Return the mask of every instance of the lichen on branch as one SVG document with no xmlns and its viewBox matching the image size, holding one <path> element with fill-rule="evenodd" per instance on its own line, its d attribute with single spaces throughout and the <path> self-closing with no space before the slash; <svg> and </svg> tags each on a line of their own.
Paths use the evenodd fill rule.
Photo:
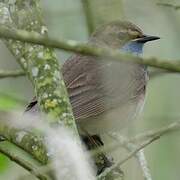
<svg viewBox="0 0 180 180">
<path fill-rule="evenodd" d="M 19 147 L 31 155 L 32 155 L 32 157 L 38 161 L 43 164 L 46 164 L 48 161 L 47 151 L 44 142 L 43 138 L 33 133 L 26 130 L 23 130 L 19 128 L 12 127 L 6 123 L 8 122 L 7 120 L 5 124 L 5 119 L 3 120 L 1 116 L 0 131 L 0 136 L 4 138 L 7 141 Z"/>
<path fill-rule="evenodd" d="M 3 41 L 11 52 L 17 61 L 26 73 L 31 81 L 34 87 L 35 93 L 37 97 L 39 104 L 41 110 L 51 118 L 45 118 L 45 120 L 51 120 L 47 122 L 50 124 L 57 124 L 56 127 L 64 125 L 73 131 L 77 138 L 78 135 L 71 107 L 65 85 L 60 71 L 60 67 L 53 49 L 39 45 L 28 43 L 23 42 L 11 39 L 3 39 Z M 7 0 L 5 1 L 0 1 L 0 25 L 6 26 L 12 30 L 15 29 L 23 29 L 32 32 L 37 32 L 47 37 L 47 29 L 43 22 L 41 8 L 40 10 L 39 0 Z M 27 132 L 18 128 L 11 128 L 8 126 L 0 124 L 0 133 L 5 139 L 14 144 L 20 147 L 32 155 L 32 156 L 43 164 L 47 164 L 48 160 L 47 152 L 42 136 L 37 136 L 37 134 L 33 132 Z"/>
<path fill-rule="evenodd" d="M 20 41 L 16 41 L 11 39 L 7 40 L 3 39 L 8 48 L 17 60 L 20 65 L 27 73 L 29 78 L 32 82 L 41 110 L 51 117 L 48 119 L 54 123 L 62 124 L 69 128 L 73 129 L 73 131 L 77 133 L 76 126 L 73 116 L 72 109 L 69 100 L 65 85 L 60 71 L 60 67 L 53 49 L 46 47 L 34 44 L 26 43 Z M 11 4 L 10 3 L 0 3 L 0 25 L 5 25 L 12 29 L 22 29 L 27 30 L 33 32 L 37 32 L 46 36 L 47 36 L 47 29 L 43 22 L 41 10 L 39 6 L 39 0 L 18 0 Z M 11 8 L 8 7 L 11 6 Z"/>
</svg>

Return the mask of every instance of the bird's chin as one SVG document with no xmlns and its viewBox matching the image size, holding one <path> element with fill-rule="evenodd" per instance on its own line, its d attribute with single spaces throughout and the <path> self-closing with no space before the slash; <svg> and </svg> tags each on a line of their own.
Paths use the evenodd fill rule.
<svg viewBox="0 0 180 180">
<path fill-rule="evenodd" d="M 99 135 L 114 131 L 119 132 L 130 124 L 132 120 L 137 119 L 137 115 L 142 111 L 144 104 L 144 98 L 145 97 L 141 98 L 137 101 L 128 103 L 124 106 L 114 109 L 111 110 L 98 116 L 97 117 L 80 120 L 78 123 L 79 128 L 85 130 L 85 132 L 87 132 L 92 135 L 95 134 Z"/>
</svg>

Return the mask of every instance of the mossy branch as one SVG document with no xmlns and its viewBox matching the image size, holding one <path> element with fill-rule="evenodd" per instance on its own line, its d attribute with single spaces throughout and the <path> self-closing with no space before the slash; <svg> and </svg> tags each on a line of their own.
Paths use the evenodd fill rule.
<svg viewBox="0 0 180 180">
<path fill-rule="evenodd" d="M 91 46 L 73 41 L 66 41 L 51 39 L 46 36 L 46 27 L 44 26 L 38 0 L 17 0 L 16 3 L 10 4 L 14 6 L 14 7 L 10 13 L 8 3 L 0 3 L 0 36 L 4 38 L 4 41 L 9 49 L 22 67 L 27 73 L 34 86 L 35 90 L 41 109 L 46 113 L 52 117 L 53 123 L 65 124 L 66 126 L 72 128 L 76 134 L 77 131 L 67 93 L 61 74 L 59 71 L 59 65 L 53 50 L 50 47 L 62 49 L 79 53 L 110 58 L 111 60 L 115 60 L 133 62 L 144 64 L 151 66 L 173 71 L 180 72 L 180 61 L 173 61 L 162 60 L 155 58 L 145 58 L 137 57 L 127 54 L 122 54 L 115 50 L 105 49 Z M 34 140 L 35 136 L 33 133 L 32 138 L 33 140 L 31 146 L 22 143 L 18 138 L 16 140 L 16 133 L 23 133 L 22 129 L 19 131 L 11 129 L 7 129 L 7 127 L 3 127 L 0 131 L 8 140 L 18 144 L 20 142 L 19 146 L 27 149 L 37 144 Z M 159 136 L 155 136 L 143 143 L 121 162 L 111 168 L 111 172 L 116 167 L 131 158 L 139 150 L 155 140 Z M 44 157 L 47 162 L 47 156 L 43 142 L 38 138 L 38 142 L 42 143 L 39 149 L 42 153 L 35 155 L 34 156 L 42 162 Z M 27 134 L 28 136 L 21 137 L 24 143 L 31 142 L 31 134 Z M 29 153 L 33 154 L 31 148 Z M 18 30 L 16 29 L 24 29 L 22 30 Z"/>
<path fill-rule="evenodd" d="M 119 50 L 115 50 L 107 48 L 95 47 L 92 45 L 86 44 L 71 40 L 61 40 L 50 38 L 44 35 L 39 34 L 34 32 L 29 32 L 27 31 L 14 29 L 14 30 L 8 28 L 4 26 L 0 26 L 0 37 L 5 38 L 27 42 L 35 44 L 43 45 L 47 47 L 51 47 L 60 49 L 68 51 L 72 51 L 78 53 L 95 56 L 102 57 L 104 57 L 105 60 L 120 61 L 132 62 L 136 63 L 145 64 L 145 65 L 163 69 L 170 71 L 176 72 L 180 72 L 180 60 L 166 60 L 154 57 L 146 58 L 131 55 L 131 54 L 120 53 Z M 44 65 L 44 68 L 48 66 Z M 35 70 L 37 69 L 33 69 L 31 70 Z M 13 40 L 8 40 L 11 41 Z"/>
<path fill-rule="evenodd" d="M 10 39 L 3 39 L 3 41 L 14 56 L 17 61 L 26 73 L 31 81 L 34 87 L 35 91 L 41 110 L 49 116 L 50 124 L 54 123 L 58 126 L 64 125 L 73 131 L 75 135 L 74 137 L 78 137 L 78 135 L 71 107 L 64 82 L 60 71 L 60 67 L 57 60 L 56 56 L 52 48 L 22 42 Z M 4 25 L 12 29 L 22 29 L 30 31 L 34 31 L 42 34 L 47 37 L 47 29 L 44 24 L 42 18 L 42 14 L 39 3 L 39 0 L 16 0 L 10 1 L 0 1 L 0 25 L 4 26 Z M 42 136 L 41 137 L 35 135 L 37 134 L 13 128 L 11 128 L 5 125 L 1 124 L 0 129 L 0 134 L 8 140 L 13 143 L 30 153 L 35 158 L 43 164 L 47 164 L 48 158 Z"/>
<path fill-rule="evenodd" d="M 42 164 L 46 164 L 48 161 L 47 151 L 42 137 L 36 136 L 35 134 L 28 131 L 16 128 L 11 126 L 4 122 L 6 120 L 2 120 L 1 118 L 0 131 L 0 137 L 1 135 L 4 139 L 17 146 L 24 150 L 31 155 L 32 155 L 33 158 L 37 160 Z M 2 114 L 1 115 L 2 117 Z"/>
<path fill-rule="evenodd" d="M 35 91 L 41 110 L 51 117 L 48 119 L 53 123 L 64 125 L 73 130 L 77 134 L 77 130 L 68 96 L 64 82 L 60 70 L 60 65 L 59 65 L 55 54 L 52 48 L 20 42 L 21 41 L 15 41 L 11 39 L 7 40 L 3 39 L 8 48 L 17 60 L 17 61 L 26 72 L 34 87 Z M 39 6 L 39 0 L 28 0 L 24 1 L 22 0 L 18 0 L 11 4 L 10 10 L 8 7 L 9 3 L 0 3 L 0 24 L 5 25 L 12 29 L 18 28 L 30 31 L 34 31 L 42 34 L 47 37 L 47 29 L 43 23 L 41 10 Z"/>
<path fill-rule="evenodd" d="M 18 156 L 11 152 L 6 148 L 5 147 L 0 145 L 0 153 L 4 154 L 7 157 L 12 161 L 16 163 L 28 171 L 35 176 L 40 180 L 49 180 L 50 178 L 44 174 L 43 174 L 40 172 L 36 171 L 37 166 L 36 168 L 31 164 L 23 159 L 19 156 Z"/>
</svg>

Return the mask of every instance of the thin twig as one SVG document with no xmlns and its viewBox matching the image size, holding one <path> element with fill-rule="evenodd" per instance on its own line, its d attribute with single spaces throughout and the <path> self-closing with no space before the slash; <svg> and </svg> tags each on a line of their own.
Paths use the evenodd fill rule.
<svg viewBox="0 0 180 180">
<path fill-rule="evenodd" d="M 159 70 L 155 70 L 150 72 L 149 73 L 150 80 L 152 80 L 158 77 L 160 77 L 164 75 L 175 74 L 179 74 L 177 72 L 167 71 L 169 70 L 157 69 Z"/>
<path fill-rule="evenodd" d="M 148 168 L 148 164 L 145 156 L 144 151 L 142 148 L 136 155 L 139 163 L 141 167 L 143 174 L 145 180 L 152 180 L 152 178 L 149 167 Z"/>
<path fill-rule="evenodd" d="M 141 142 L 141 145 L 134 147 L 133 151 L 128 154 L 125 158 L 118 163 L 113 166 L 105 171 L 105 172 L 98 177 L 98 180 L 100 180 L 104 179 L 107 175 L 111 174 L 113 170 L 124 163 L 129 159 L 135 155 L 137 154 L 138 155 L 139 163 L 141 163 L 141 167 L 143 168 L 143 173 L 147 180 L 152 180 L 150 179 L 151 177 L 148 168 L 146 160 L 143 153 L 138 151 L 142 150 L 143 148 L 152 142 L 160 138 L 161 136 L 169 134 L 180 130 L 180 121 L 179 121 L 172 123 L 157 130 L 151 130 L 149 131 L 138 135 L 133 138 L 127 139 L 120 139 L 122 140 L 118 143 L 111 143 L 110 145 L 106 145 L 106 146 L 102 148 L 98 148 L 95 152 L 94 150 L 93 153 L 97 153 L 100 151 L 106 153 L 114 150 L 121 146 L 122 147 L 123 146 L 131 149 L 132 147 L 132 142 L 134 143 Z"/>
<path fill-rule="evenodd" d="M 112 144 L 106 147 L 102 148 L 99 149 L 93 152 L 94 153 L 98 152 L 99 150 L 102 152 L 107 152 L 111 150 L 113 150 L 123 145 L 124 146 L 128 146 L 128 144 L 134 142 L 132 143 L 143 142 L 140 146 L 138 146 L 129 154 L 121 161 L 113 166 L 112 167 L 112 168 L 107 169 L 107 174 L 103 173 L 104 174 L 100 175 L 98 179 L 100 180 L 101 179 L 110 173 L 117 167 L 121 165 L 134 155 L 138 153 L 138 151 L 142 149 L 149 144 L 154 141 L 158 139 L 162 136 L 167 134 L 175 132 L 180 130 L 180 121 L 178 121 L 168 125 L 157 130 L 151 130 L 149 131 L 136 136 L 133 138 L 128 139 L 125 141 L 121 141 L 121 143 Z M 146 165 L 146 161 L 145 159 L 142 155 L 142 152 L 141 155 L 141 161 L 141 165 L 143 165 L 142 163 L 145 163 Z M 148 170 L 146 169 L 146 176 L 150 175 L 149 174 Z M 142 168 L 147 168 L 147 165 Z M 143 159 L 144 162 L 142 162 Z M 145 173 L 144 174 L 145 176 Z"/>
<path fill-rule="evenodd" d="M 161 2 L 158 3 L 156 4 L 161 6 L 173 8 L 173 9 L 178 10 L 180 9 L 180 5 L 176 5 L 168 3 L 159 3 Z"/>
<path fill-rule="evenodd" d="M 140 151 L 135 154 L 135 156 L 137 159 L 140 166 L 142 170 L 143 176 L 145 180 L 152 180 L 152 179 L 149 168 L 148 167 L 146 159 L 144 153 L 143 149 L 140 150 Z M 131 152 L 132 151 L 136 149 L 137 147 L 138 146 L 134 144 L 129 142 L 127 138 L 116 133 L 109 133 L 110 137 L 111 137 L 116 140 L 118 144 L 119 144 L 119 143 L 129 151 Z"/>
<path fill-rule="evenodd" d="M 150 138 L 156 137 L 160 137 L 167 134 L 175 132 L 180 130 L 180 121 L 176 121 L 178 122 L 174 122 L 168 125 L 156 130 L 151 130 L 138 135 L 134 137 L 129 139 L 129 142 L 140 142 L 144 140 L 146 140 Z"/>
<path fill-rule="evenodd" d="M 22 76 L 26 75 L 25 74 L 25 72 L 21 70 L 16 70 L 12 71 L 8 70 L 0 70 L 0 79 L 5 78 L 10 78 L 8 77 L 14 78 Z"/>
<path fill-rule="evenodd" d="M 53 170 L 53 164 L 51 163 L 49 163 L 47 164 L 36 168 L 36 172 L 40 174 L 50 174 Z M 31 175 L 32 174 L 28 174 L 21 176 L 20 179 L 28 179 Z M 48 178 L 50 179 L 49 176 Z"/>
<path fill-rule="evenodd" d="M 121 143 L 112 143 L 108 145 L 104 146 L 92 151 L 92 155 L 96 154 L 100 152 L 106 153 L 111 152 L 117 149 L 118 148 L 128 144 L 129 143 L 135 143 L 142 142 L 151 138 L 156 137 L 158 138 L 164 135 L 178 131 L 180 131 L 180 121 L 176 121 L 178 122 L 170 123 L 170 124 L 163 127 L 159 129 L 155 130 L 150 130 L 146 132 L 136 135 L 135 137 L 126 139 L 126 141 L 121 140 Z"/>
<path fill-rule="evenodd" d="M 123 159 L 118 162 L 117 163 L 106 170 L 100 175 L 99 175 L 97 179 L 100 180 L 104 179 L 105 177 L 110 175 L 115 169 L 123 164 L 132 157 L 139 151 L 144 148 L 148 145 L 152 143 L 153 142 L 158 139 L 158 137 L 154 137 L 150 139 L 149 139 L 141 144 L 135 149 L 131 152 Z"/>
<path fill-rule="evenodd" d="M 42 174 L 34 169 L 38 168 L 36 167 L 35 167 L 31 164 L 20 157 L 16 155 L 15 155 L 11 152 L 2 146 L 0 146 L 0 153 L 4 154 L 7 157 L 12 161 L 13 161 L 28 171 L 39 179 L 42 180 L 47 180 L 50 178 L 46 176 L 47 175 Z"/>
</svg>

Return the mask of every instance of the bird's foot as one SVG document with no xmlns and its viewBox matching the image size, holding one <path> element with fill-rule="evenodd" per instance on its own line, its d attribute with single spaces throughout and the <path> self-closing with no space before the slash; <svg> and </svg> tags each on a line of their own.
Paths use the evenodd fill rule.
<svg viewBox="0 0 180 180">
<path fill-rule="evenodd" d="M 97 175 L 101 174 L 105 169 L 111 167 L 113 164 L 113 159 L 109 157 L 108 158 L 105 153 L 99 152 L 95 155 L 94 156 L 94 161 L 97 168 Z M 81 136 L 82 138 L 82 140 L 85 144 L 87 149 L 90 150 L 95 150 L 95 149 L 100 147 L 104 145 L 103 141 L 101 140 L 100 136 L 96 135 L 88 135 L 86 136 Z"/>
</svg>

